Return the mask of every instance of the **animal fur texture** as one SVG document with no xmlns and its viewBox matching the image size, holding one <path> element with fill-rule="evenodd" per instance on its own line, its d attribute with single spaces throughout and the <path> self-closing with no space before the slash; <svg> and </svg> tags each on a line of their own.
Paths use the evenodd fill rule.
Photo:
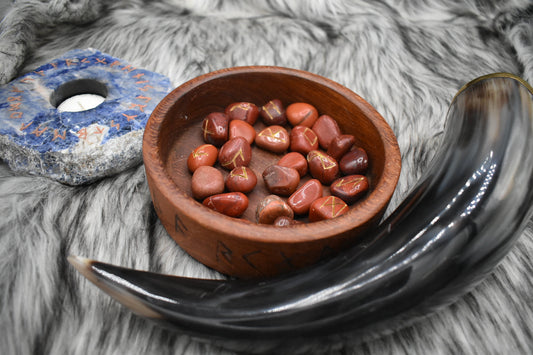
<svg viewBox="0 0 533 355">
<path fill-rule="evenodd" d="M 196 76 L 221 68 L 245 65 L 276 65 L 312 71 L 343 84 L 370 102 L 385 117 L 397 136 L 402 154 L 403 170 L 389 212 L 407 195 L 438 149 L 448 107 L 457 90 L 471 79 L 488 73 L 506 71 L 533 82 L 533 3 L 529 0 L 471 0 L 353 1 L 215 0 L 103 1 L 30 0 L 13 2 L 6 10 L 0 28 L 0 81 L 4 83 L 72 49 L 92 47 L 139 66 L 168 76 L 175 87 Z M 232 352 L 157 326 L 131 313 L 80 276 L 66 261 L 66 255 L 73 254 L 128 267 L 178 275 L 213 278 L 223 277 L 190 258 L 168 235 L 154 213 L 142 165 L 86 186 L 70 187 L 45 178 L 16 174 L 0 163 L 0 354 L 228 354 Z M 400 329 L 359 342 L 340 342 L 305 351 L 334 354 L 525 354 L 533 352 L 533 225 L 531 221 L 516 246 L 485 280 L 453 304 Z"/>
</svg>

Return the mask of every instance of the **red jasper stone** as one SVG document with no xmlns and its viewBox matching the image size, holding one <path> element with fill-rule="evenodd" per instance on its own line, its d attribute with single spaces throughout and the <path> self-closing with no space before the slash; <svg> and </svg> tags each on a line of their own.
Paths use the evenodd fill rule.
<svg viewBox="0 0 533 355">
<path fill-rule="evenodd" d="M 299 188 L 289 197 L 287 202 L 293 210 L 295 214 L 299 214 L 299 215 L 308 213 L 311 205 L 318 198 L 322 197 L 323 193 L 323 188 L 321 183 L 316 179 L 309 180 Z"/>
<path fill-rule="evenodd" d="M 268 195 L 257 205 L 256 214 L 256 219 L 258 223 L 265 224 L 273 224 L 278 217 L 284 216 L 293 219 L 294 217 L 294 212 L 290 207 L 283 199 L 276 195 Z"/>
<path fill-rule="evenodd" d="M 343 156 L 339 162 L 340 169 L 344 175 L 349 175 L 364 174 L 368 167 L 368 157 L 366 152 L 363 148 L 356 147 L 356 148 L 348 152 Z"/>
<path fill-rule="evenodd" d="M 300 181 L 300 176 L 297 170 L 293 168 L 290 168 L 277 165 L 271 165 L 264 170 L 262 176 L 266 187 L 271 193 L 284 196 L 288 196 L 292 194 L 297 188 Z"/>
<path fill-rule="evenodd" d="M 250 145 L 254 142 L 256 135 L 255 129 L 248 123 L 244 121 L 238 120 L 233 120 L 229 122 L 229 140 L 237 137 L 241 137 L 245 138 Z"/>
<path fill-rule="evenodd" d="M 277 165 L 293 168 L 297 170 L 301 177 L 306 176 L 308 169 L 308 164 L 306 159 L 301 153 L 295 152 L 290 152 L 285 155 L 278 161 Z"/>
<path fill-rule="evenodd" d="M 331 194 L 340 198 L 348 204 L 352 204 L 358 200 L 365 195 L 369 187 L 369 183 L 367 178 L 363 175 L 349 175 L 340 178 L 336 180 L 331 184 L 330 189 Z"/>
<path fill-rule="evenodd" d="M 309 221 L 312 222 L 335 218 L 344 214 L 349 211 L 349 207 L 344 201 L 339 198 L 335 196 L 325 196 L 314 201 L 311 205 L 309 212 Z"/>
<path fill-rule="evenodd" d="M 245 138 L 241 137 L 237 137 L 232 139 L 227 142 L 220 148 L 218 156 L 218 161 L 222 167 L 228 170 L 232 170 L 239 166 L 248 166 L 251 160 L 252 156 L 252 150 L 250 145 Z"/>
<path fill-rule="evenodd" d="M 259 115 L 259 108 L 255 104 L 247 102 L 238 102 L 228 105 L 225 110 L 225 113 L 228 117 L 230 121 L 233 120 L 239 120 L 244 121 L 251 125 L 254 125 Z"/>
<path fill-rule="evenodd" d="M 327 150 L 327 154 L 331 156 L 338 161 L 350 150 L 354 143 L 355 139 L 353 135 L 341 135 L 332 139 Z"/>
<path fill-rule="evenodd" d="M 193 197 L 200 200 L 204 199 L 209 196 L 216 194 L 222 193 L 224 190 L 224 178 L 221 172 L 217 169 L 213 167 L 209 166 L 200 166 L 195 171 L 192 176 L 191 182 L 191 186 Z"/>
<path fill-rule="evenodd" d="M 210 196 L 203 201 L 203 205 L 211 209 L 231 217 L 240 217 L 244 213 L 248 206 L 249 201 L 246 195 L 240 192 L 229 192 Z"/>
<path fill-rule="evenodd" d="M 342 133 L 337 123 L 334 119 L 327 115 L 321 115 L 316 121 L 312 127 L 313 131 L 317 134 L 319 144 L 323 149 L 327 150 L 332 139 L 336 137 L 341 135 Z"/>
<path fill-rule="evenodd" d="M 263 121 L 266 125 L 284 125 L 287 121 L 285 109 L 280 99 L 273 99 L 261 107 L 260 114 Z"/>
<path fill-rule="evenodd" d="M 202 133 L 204 141 L 209 144 L 219 147 L 225 143 L 228 139 L 228 132 L 229 120 L 227 116 L 223 113 L 217 112 L 213 112 L 206 116 L 202 124 Z"/>
<path fill-rule="evenodd" d="M 292 225 L 302 224 L 302 222 L 285 216 L 279 216 L 281 217 L 277 217 L 273 224 L 275 226 L 280 227 L 284 227 Z"/>
<path fill-rule="evenodd" d="M 339 176 L 339 166 L 336 160 L 330 156 L 323 152 L 318 150 L 314 150 L 309 152 L 307 156 L 307 160 L 309 167 L 309 171 L 313 177 L 319 180 L 323 185 L 328 185 Z"/>
<path fill-rule="evenodd" d="M 303 125 L 301 126 L 312 127 L 318 117 L 318 112 L 315 107 L 307 103 L 298 102 L 290 104 L 286 109 L 286 113 L 287 119 L 292 126 Z"/>
<path fill-rule="evenodd" d="M 318 149 L 318 139 L 314 131 L 308 127 L 304 126 L 296 126 L 291 130 L 290 137 L 290 150 L 296 152 L 304 154 L 308 153 L 312 150 Z"/>
<path fill-rule="evenodd" d="M 285 128 L 281 126 L 275 125 L 267 127 L 257 134 L 255 141 L 256 145 L 261 148 L 275 153 L 281 153 L 285 151 L 289 148 L 290 142 L 289 134 Z"/>
<path fill-rule="evenodd" d="M 190 172 L 193 173 L 198 167 L 203 166 L 212 166 L 216 163 L 218 155 L 218 149 L 214 146 L 210 144 L 205 144 L 198 147 L 192 151 L 187 160 L 187 165 Z"/>
<path fill-rule="evenodd" d="M 242 167 L 237 167 L 230 172 L 226 179 L 225 185 L 228 190 L 234 192 L 238 192 L 247 193 L 253 190 L 257 183 L 257 179 L 256 175 L 253 170 L 244 166 L 240 166 Z"/>
</svg>

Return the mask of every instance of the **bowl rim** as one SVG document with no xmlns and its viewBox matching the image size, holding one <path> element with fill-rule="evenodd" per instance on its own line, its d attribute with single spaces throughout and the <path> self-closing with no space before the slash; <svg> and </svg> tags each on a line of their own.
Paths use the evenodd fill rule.
<svg viewBox="0 0 533 355">
<path fill-rule="evenodd" d="M 382 116 L 366 101 L 353 91 L 332 80 L 311 72 L 285 67 L 256 65 L 254 66 L 239 66 L 221 69 L 200 75 L 181 84 L 161 100 L 152 113 L 146 125 L 143 140 L 143 160 L 147 175 L 158 176 L 159 180 L 153 179 L 160 193 L 170 202 L 175 209 L 203 227 L 228 235 L 234 235 L 239 231 L 239 239 L 254 242 L 288 244 L 311 242 L 327 238 L 356 229 L 364 225 L 386 208 L 394 192 L 399 179 L 401 168 L 401 157 L 397 140 L 391 128 Z M 164 118 L 175 102 L 190 91 L 213 80 L 219 79 L 236 74 L 245 74 L 250 72 L 269 73 L 293 76 L 325 86 L 354 102 L 376 128 L 383 143 L 385 157 L 383 171 L 372 191 L 354 210 L 333 219 L 289 226 L 281 228 L 272 225 L 258 224 L 247 220 L 229 217 L 209 209 L 178 188 L 170 177 L 160 154 L 157 142 Z M 205 218 L 207 212 L 210 218 Z"/>
</svg>

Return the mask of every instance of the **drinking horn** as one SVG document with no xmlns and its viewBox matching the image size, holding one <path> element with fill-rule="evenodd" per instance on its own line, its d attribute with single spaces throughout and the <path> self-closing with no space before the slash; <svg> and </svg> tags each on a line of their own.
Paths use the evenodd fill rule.
<svg viewBox="0 0 533 355">
<path fill-rule="evenodd" d="M 243 344 L 249 344 L 245 351 L 280 348 L 298 342 L 307 344 L 349 334 L 350 338 L 360 338 L 402 326 L 453 301 L 470 289 L 503 258 L 521 233 L 533 212 L 533 90 L 525 81 L 511 74 L 497 73 L 478 78 L 465 85 L 453 99 L 448 111 L 444 136 L 430 166 L 403 202 L 361 243 L 328 260 L 293 273 L 259 281 L 231 279 L 225 280 L 197 279 L 165 275 L 124 268 L 73 256 L 68 259 L 82 274 L 103 290 L 136 313 L 198 338 L 207 339 L 234 349 Z"/>
</svg>

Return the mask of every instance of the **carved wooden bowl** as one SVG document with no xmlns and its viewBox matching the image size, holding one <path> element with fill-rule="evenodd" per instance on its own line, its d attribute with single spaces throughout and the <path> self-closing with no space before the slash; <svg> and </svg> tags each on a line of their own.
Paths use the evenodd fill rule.
<svg viewBox="0 0 533 355">
<path fill-rule="evenodd" d="M 195 259 L 224 274 L 244 278 L 270 277 L 312 264 L 356 243 L 362 234 L 378 224 L 392 196 L 400 174 L 401 158 L 396 139 L 390 127 L 375 109 L 352 91 L 326 78 L 307 72 L 286 68 L 262 66 L 250 66 L 225 69 L 206 74 L 191 80 L 177 88 L 165 97 L 154 110 L 146 126 L 143 142 L 143 156 L 148 184 L 155 209 L 163 225 L 175 241 Z M 246 101 L 261 106 L 276 97 L 286 106 L 294 102 L 305 102 L 314 105 L 320 114 L 327 114 L 335 119 L 344 134 L 353 134 L 356 139 L 356 145 L 366 150 L 369 160 L 368 176 L 370 184 L 369 192 L 365 198 L 351 205 L 348 213 L 326 221 L 310 222 L 283 227 L 255 223 L 255 212 L 257 204 L 263 197 L 270 194 L 266 189 L 261 177 L 263 170 L 278 161 L 282 155 L 267 152 L 253 145 L 251 167 L 258 177 L 258 185 L 248 194 L 249 207 L 241 218 L 232 218 L 211 210 L 191 196 L 191 174 L 187 168 L 187 159 L 192 150 L 203 143 L 201 125 L 205 115 L 215 111 L 223 112 L 230 103 Z M 263 127 L 259 118 L 254 127 L 258 133 Z"/>
</svg>

